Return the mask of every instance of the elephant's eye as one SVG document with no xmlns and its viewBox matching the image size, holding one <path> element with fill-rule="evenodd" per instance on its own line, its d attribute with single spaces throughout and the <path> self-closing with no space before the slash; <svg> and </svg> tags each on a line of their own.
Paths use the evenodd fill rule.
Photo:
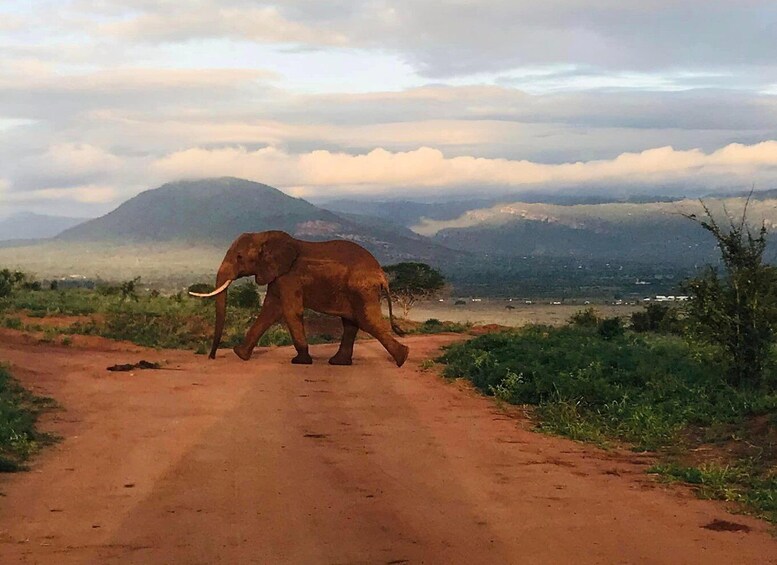
<svg viewBox="0 0 777 565">
<path fill-rule="evenodd" d="M 238 260 L 242 260 L 243 258 L 241 254 L 238 254 L 237 257 Z"/>
</svg>

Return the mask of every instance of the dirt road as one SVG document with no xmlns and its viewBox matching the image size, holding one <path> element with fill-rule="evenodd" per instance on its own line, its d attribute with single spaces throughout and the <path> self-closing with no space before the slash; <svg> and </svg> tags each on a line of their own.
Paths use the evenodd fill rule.
<svg viewBox="0 0 777 565">
<path fill-rule="evenodd" d="M 41 344 L 4 329 L 0 333 L 0 358 L 11 362 L 15 375 L 36 391 L 55 397 L 65 409 L 47 417 L 43 427 L 64 437 L 35 460 L 30 472 L 0 477 L 0 563 L 138 563 L 149 564 L 336 563 L 465 563 L 768 563 L 777 561 L 777 543 L 764 522 L 727 513 L 719 503 L 697 500 L 684 489 L 663 487 L 643 473 L 649 461 L 637 455 L 604 453 L 592 447 L 531 432 L 523 420 L 505 415 L 489 400 L 416 367 L 451 337 L 410 338 L 411 356 L 407 366 L 397 370 L 375 342 L 359 342 L 353 367 L 331 367 L 325 362 L 336 346 L 314 346 L 314 366 L 292 366 L 289 348 L 266 349 L 245 364 L 225 350 L 215 362 L 186 352 L 155 351 L 79 336 L 71 347 Z M 141 360 L 163 361 L 170 370 L 108 373 L 107 365 Z M 718 518 L 749 527 L 750 531 L 714 531 L 703 527 Z"/>
</svg>

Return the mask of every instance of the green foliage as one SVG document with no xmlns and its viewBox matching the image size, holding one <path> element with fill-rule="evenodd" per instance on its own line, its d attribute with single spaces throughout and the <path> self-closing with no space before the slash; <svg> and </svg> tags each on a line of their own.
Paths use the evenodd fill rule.
<svg viewBox="0 0 777 565">
<path fill-rule="evenodd" d="M 18 330 L 23 328 L 23 324 L 20 318 L 16 317 L 8 317 L 3 320 L 3 326 L 10 329 L 14 329 Z"/>
<path fill-rule="evenodd" d="M 257 285 L 250 283 L 235 285 L 228 290 L 228 306 L 243 308 L 259 308 L 260 304 L 260 297 Z"/>
<path fill-rule="evenodd" d="M 0 365 L 0 472 L 11 472 L 23 469 L 24 462 L 43 445 L 52 441 L 51 437 L 36 430 L 35 424 L 39 415 L 43 410 L 52 406 L 53 402 L 49 399 L 38 397 L 22 388 L 11 376 L 7 369 Z"/>
<path fill-rule="evenodd" d="M 765 473 L 744 461 L 742 465 L 724 466 L 714 463 L 703 464 L 697 467 L 682 465 L 676 463 L 660 464 L 653 466 L 648 472 L 660 475 L 671 481 L 683 482 L 694 486 L 701 497 L 740 503 L 755 509 L 757 513 L 773 522 L 777 522 L 777 474 Z"/>
<path fill-rule="evenodd" d="M 447 321 L 444 322 L 434 318 L 430 318 L 410 333 L 426 334 L 447 333 L 463 333 L 467 331 L 471 328 L 471 324 L 459 323 Z"/>
<path fill-rule="evenodd" d="M 540 414 L 545 414 L 543 426 L 564 433 L 572 426 L 563 420 L 580 422 L 600 430 L 603 435 L 634 442 L 640 447 L 654 449 L 671 444 L 685 425 L 708 425 L 716 421 L 731 421 L 751 413 L 772 410 L 777 406 L 777 395 L 758 396 L 755 392 L 739 391 L 725 382 L 723 368 L 712 348 L 699 346 L 692 348 L 680 338 L 617 333 L 605 340 L 597 330 L 573 327 L 555 328 L 535 326 L 517 331 L 482 335 L 468 342 L 450 346 L 439 360 L 446 363 L 445 375 L 466 377 L 485 393 L 496 395 L 508 402 L 538 404 Z"/>
<path fill-rule="evenodd" d="M 621 319 L 618 317 L 604 318 L 597 324 L 597 331 L 600 337 L 606 340 L 610 340 L 623 335 L 624 333 L 624 328 Z"/>
<path fill-rule="evenodd" d="M 11 271 L 5 267 L 4 269 L 0 270 L 0 298 L 10 296 L 13 291 L 18 288 L 23 286 L 28 280 L 28 276 L 24 273 L 20 271 Z"/>
<path fill-rule="evenodd" d="M 121 295 L 122 300 L 130 300 L 138 301 L 138 296 L 136 290 L 137 285 L 140 281 L 140 277 L 136 277 L 130 280 L 122 282 L 119 287 L 119 291 Z"/>
<path fill-rule="evenodd" d="M 749 447 L 759 454 L 756 458 L 742 456 L 727 467 L 711 463 L 695 466 L 662 463 L 655 471 L 701 486 L 701 495 L 742 502 L 772 520 L 777 520 L 777 476 L 773 471 L 773 437 L 767 433 L 764 440 L 746 436 L 747 423 L 757 417 L 777 421 L 777 392 L 731 386 L 726 377 L 726 364 L 721 360 L 716 347 L 687 341 L 675 336 L 626 332 L 613 335 L 606 339 L 600 334 L 601 323 L 597 328 L 573 326 L 557 328 L 533 326 L 514 331 L 483 335 L 469 341 L 448 346 L 438 361 L 446 363 L 444 374 L 449 377 L 465 377 L 483 392 L 510 403 L 534 405 L 540 430 L 602 445 L 614 439 L 631 442 L 636 449 L 662 450 L 663 455 L 672 459 L 675 453 L 687 453 L 683 446 L 702 429 L 710 441 L 729 441 L 744 433 Z M 728 431 L 718 440 L 718 429 Z"/>
<path fill-rule="evenodd" d="M 707 219 L 696 221 L 716 239 L 721 255 L 723 270 L 722 276 L 711 266 L 701 275 L 684 283 L 684 289 L 693 298 L 688 302 L 687 312 L 691 330 L 701 338 L 721 347 L 728 357 L 729 381 L 734 385 L 758 386 L 762 384 L 765 364 L 774 340 L 777 323 L 777 267 L 763 263 L 763 256 L 767 242 L 767 230 L 763 225 L 755 236 L 746 222 L 746 206 L 740 223 L 729 219 L 729 226 L 725 230 L 719 226 L 708 209 L 704 207 Z"/>
<path fill-rule="evenodd" d="M 663 304 L 651 303 L 646 306 L 644 310 L 631 313 L 630 325 L 632 330 L 638 332 L 671 333 L 680 334 L 683 329 L 683 325 L 679 317 L 679 313 L 677 309 Z"/>
<path fill-rule="evenodd" d="M 187 288 L 188 292 L 201 293 L 208 293 L 213 290 L 212 286 L 206 283 L 194 283 Z"/>
<path fill-rule="evenodd" d="M 277 325 L 270 328 L 262 337 L 259 342 L 259 346 L 285 346 L 292 345 L 293 342 L 287 328 Z"/>
<path fill-rule="evenodd" d="M 592 307 L 586 309 L 578 311 L 571 316 L 569 320 L 570 325 L 593 328 L 599 326 L 600 318 L 596 309 Z"/>
<path fill-rule="evenodd" d="M 393 300 L 403 308 L 403 316 L 406 317 L 413 305 L 419 300 L 432 297 L 444 287 L 445 279 L 441 273 L 427 264 L 415 262 L 404 262 L 384 267 L 384 271 L 388 276 L 391 295 Z"/>
</svg>

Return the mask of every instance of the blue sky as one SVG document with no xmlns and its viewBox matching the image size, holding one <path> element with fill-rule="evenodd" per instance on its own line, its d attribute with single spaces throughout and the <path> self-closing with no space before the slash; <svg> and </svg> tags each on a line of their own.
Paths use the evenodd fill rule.
<svg viewBox="0 0 777 565">
<path fill-rule="evenodd" d="M 770 188 L 777 181 L 777 15 L 777 3 L 757 0 L 701 0 L 640 2 L 630 0 L 356 1 L 150 0 L 67 0 L 47 2 L 0 0 L 0 170 L 0 214 L 20 210 L 86 215 L 103 213 L 137 192 L 174 179 L 234 174 L 272 184 L 292 194 L 320 199 L 343 196 L 377 197 L 577 190 L 659 191 Z"/>
</svg>

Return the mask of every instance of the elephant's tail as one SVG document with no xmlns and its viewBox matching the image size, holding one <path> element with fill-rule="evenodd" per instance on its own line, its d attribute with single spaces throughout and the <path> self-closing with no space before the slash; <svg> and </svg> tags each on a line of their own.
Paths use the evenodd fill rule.
<svg viewBox="0 0 777 565">
<path fill-rule="evenodd" d="M 399 336 L 405 336 L 405 332 L 400 328 L 399 328 L 394 319 L 393 312 L 391 296 L 387 282 L 381 283 L 381 289 L 385 294 L 388 303 L 389 315 L 390 324 L 393 331 Z"/>
</svg>

